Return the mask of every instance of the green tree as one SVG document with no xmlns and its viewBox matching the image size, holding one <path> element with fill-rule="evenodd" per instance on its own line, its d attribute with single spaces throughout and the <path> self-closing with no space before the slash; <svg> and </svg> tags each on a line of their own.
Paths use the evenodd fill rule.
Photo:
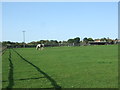
<svg viewBox="0 0 120 90">
<path fill-rule="evenodd" d="M 101 38 L 100 41 L 107 41 L 105 42 L 109 41 L 104 37 L 105 38 Z"/>
<path fill-rule="evenodd" d="M 68 41 L 66 42 L 70 43 L 74 43 L 74 39 L 68 39 Z"/>
<path fill-rule="evenodd" d="M 88 43 L 88 39 L 86 37 L 82 40 L 87 44 Z"/>
<path fill-rule="evenodd" d="M 91 38 L 86 39 L 89 41 L 95 41 Z"/>
<path fill-rule="evenodd" d="M 79 44 L 80 43 L 80 39 L 81 38 L 78 37 L 74 38 L 74 42 L 75 44 Z"/>
</svg>

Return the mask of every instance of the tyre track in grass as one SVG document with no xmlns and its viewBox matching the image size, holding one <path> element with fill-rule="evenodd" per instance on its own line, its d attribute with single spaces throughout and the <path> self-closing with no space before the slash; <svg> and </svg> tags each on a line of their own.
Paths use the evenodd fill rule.
<svg viewBox="0 0 120 90">
<path fill-rule="evenodd" d="M 45 78 L 43 77 L 34 77 L 30 78 L 24 78 L 18 79 L 14 79 L 14 81 L 18 81 L 27 80 L 38 79 Z M 1 82 L 10 82 L 8 80 L 4 80 Z"/>
<path fill-rule="evenodd" d="M 14 52 L 20 57 L 21 57 L 21 59 L 28 63 L 32 66 L 39 72 L 41 73 L 39 74 L 43 74 L 45 78 L 49 80 L 50 81 L 52 86 L 56 89 L 61 89 L 61 86 L 58 85 L 57 82 L 46 73 L 43 71 L 38 67 L 29 61 L 27 60 L 15 50 L 13 49 Z"/>
<path fill-rule="evenodd" d="M 8 49 L 5 49 L 1 51 L 0 52 L 1 57 L 6 51 Z"/>
<path fill-rule="evenodd" d="M 7 87 L 8 89 L 13 87 L 14 85 L 14 81 L 13 74 L 14 68 L 11 57 L 11 50 L 9 48 L 9 59 L 8 57 L 9 63 L 9 74 L 8 79 L 9 83 Z"/>
</svg>

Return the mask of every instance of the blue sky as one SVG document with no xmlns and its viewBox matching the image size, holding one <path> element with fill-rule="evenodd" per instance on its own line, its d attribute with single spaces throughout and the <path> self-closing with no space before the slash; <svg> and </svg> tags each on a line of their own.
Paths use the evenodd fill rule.
<svg viewBox="0 0 120 90">
<path fill-rule="evenodd" d="M 23 32 L 21 31 L 25 30 L 26 31 L 25 36 L 26 42 L 36 41 L 43 40 L 67 40 L 70 38 L 80 37 L 82 39 L 85 37 L 98 38 L 107 37 L 112 38 L 114 39 L 118 37 L 118 3 L 116 2 L 11 2 L 9 3 L 7 2 L 2 4 L 2 15 L 3 21 L 2 19 L 3 29 L 3 41 L 23 42 Z"/>
</svg>

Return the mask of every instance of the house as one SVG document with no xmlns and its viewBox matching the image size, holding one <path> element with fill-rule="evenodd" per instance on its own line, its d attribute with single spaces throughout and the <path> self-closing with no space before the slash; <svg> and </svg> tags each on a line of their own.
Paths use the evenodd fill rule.
<svg viewBox="0 0 120 90">
<path fill-rule="evenodd" d="M 94 42 L 101 42 L 100 39 L 95 39 Z"/>
<path fill-rule="evenodd" d="M 89 45 L 106 45 L 108 43 L 106 41 L 102 41 L 99 39 L 95 39 L 94 41 L 90 42 L 89 41 Z"/>
</svg>

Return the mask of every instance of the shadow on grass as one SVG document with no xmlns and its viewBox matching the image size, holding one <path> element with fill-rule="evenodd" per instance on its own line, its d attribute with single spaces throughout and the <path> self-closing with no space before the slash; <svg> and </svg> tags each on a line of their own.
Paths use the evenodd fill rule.
<svg viewBox="0 0 120 90">
<path fill-rule="evenodd" d="M 13 51 L 17 53 L 22 59 L 23 60 L 30 64 L 31 65 L 39 72 L 44 75 L 44 77 L 48 79 L 51 83 L 52 86 L 56 89 L 61 89 L 61 86 L 58 85 L 55 80 L 48 75 L 48 74 L 43 71 L 38 67 L 34 65 L 34 64 L 27 60 L 23 57 L 16 51 L 13 49 Z"/>
<path fill-rule="evenodd" d="M 8 79 L 9 83 L 7 87 L 7 88 L 11 88 L 15 85 L 14 84 L 13 71 L 14 67 L 11 59 L 11 50 L 9 48 L 9 58 L 8 58 L 10 63 L 9 64 L 9 74 Z"/>
</svg>

